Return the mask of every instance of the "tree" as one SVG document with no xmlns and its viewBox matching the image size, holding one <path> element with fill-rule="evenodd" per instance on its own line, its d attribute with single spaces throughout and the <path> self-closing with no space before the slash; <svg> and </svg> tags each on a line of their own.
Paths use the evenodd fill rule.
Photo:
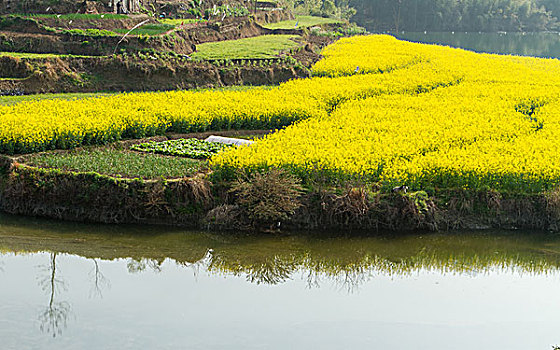
<svg viewBox="0 0 560 350">
<path fill-rule="evenodd" d="M 549 30 L 558 28 L 558 18 L 560 18 L 560 1 L 556 0 L 349 0 L 349 6 L 357 8 L 357 14 L 351 19 L 373 31 L 380 31 L 391 30 L 422 31 L 426 30 L 433 31 L 497 31 L 501 30 L 510 31 L 534 31 Z"/>
</svg>

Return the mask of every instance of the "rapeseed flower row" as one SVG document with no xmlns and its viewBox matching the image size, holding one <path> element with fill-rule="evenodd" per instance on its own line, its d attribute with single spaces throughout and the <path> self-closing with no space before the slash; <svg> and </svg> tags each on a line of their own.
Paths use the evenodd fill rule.
<svg viewBox="0 0 560 350">
<path fill-rule="evenodd" d="M 26 153 L 58 148 L 70 148 L 85 144 L 101 144 L 125 138 L 139 138 L 163 133 L 167 131 L 186 132 L 203 131 L 211 129 L 245 128 L 249 129 L 279 127 L 291 124 L 297 120 L 320 115 L 322 111 L 312 105 L 306 105 L 303 98 L 297 95 L 285 96 L 272 90 L 256 89 L 255 90 L 222 92 L 218 91 L 194 92 L 135 93 L 107 97 L 70 101 L 54 100 L 22 103 L 12 106 L 0 107 L 0 153 Z"/>
<path fill-rule="evenodd" d="M 70 148 L 86 144 L 101 144 L 125 138 L 139 138 L 169 132 L 194 132 L 225 129 L 267 129 L 282 128 L 300 120 L 324 117 L 339 104 L 345 101 L 365 98 L 382 94 L 405 93 L 413 94 L 457 83 L 458 79 L 453 73 L 425 69 L 420 73 L 403 70 L 391 75 L 373 75 L 295 80 L 274 88 L 257 88 L 241 91 L 209 91 L 197 92 L 179 91 L 159 93 L 134 93 L 105 97 L 69 101 L 57 100 L 26 102 L 11 106 L 0 107 L 0 153 L 26 153 L 58 148 Z"/>
</svg>

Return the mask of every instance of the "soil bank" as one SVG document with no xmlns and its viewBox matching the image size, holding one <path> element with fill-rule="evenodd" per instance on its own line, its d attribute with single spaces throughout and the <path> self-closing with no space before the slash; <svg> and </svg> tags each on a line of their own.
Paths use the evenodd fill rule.
<svg viewBox="0 0 560 350">
<path fill-rule="evenodd" d="M 256 219 L 244 200 L 231 191 L 233 182 L 222 180 L 207 172 L 189 178 L 149 180 L 118 178 L 92 173 L 80 173 L 33 167 L 18 163 L 13 157 L 0 156 L 0 210 L 14 214 L 46 217 L 64 220 L 106 223 L 128 223 L 159 224 L 211 229 L 276 231 L 301 229 L 320 230 L 352 229 L 371 232 L 384 231 L 443 231 L 447 230 L 503 228 L 508 229 L 534 229 L 556 231 L 560 230 L 560 195 L 556 193 L 526 194 L 506 194 L 493 191 L 443 190 L 428 194 L 422 191 L 407 193 L 382 193 L 369 185 L 358 185 L 335 188 L 322 186 L 307 188 L 292 200 L 297 203 L 297 210 L 263 220 Z M 273 212 L 278 208 L 270 194 L 262 193 L 263 199 Z"/>
</svg>

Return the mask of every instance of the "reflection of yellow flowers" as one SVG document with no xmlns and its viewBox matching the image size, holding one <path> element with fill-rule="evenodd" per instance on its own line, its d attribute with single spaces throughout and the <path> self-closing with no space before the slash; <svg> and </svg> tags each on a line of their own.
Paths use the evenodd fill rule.
<svg viewBox="0 0 560 350">
<path fill-rule="evenodd" d="M 358 100 L 358 94 L 344 100 L 328 117 L 307 119 L 249 147 L 227 152 L 215 157 L 213 163 L 220 166 L 249 167 L 278 166 L 289 167 L 305 176 L 317 172 L 324 176 L 360 176 L 389 185 L 406 183 L 417 188 L 438 187 L 521 189 L 528 191 L 541 191 L 557 184 L 560 179 L 560 100 L 560 62 L 556 60 L 480 54 L 445 47 L 402 42 L 388 36 L 371 36 L 344 39 L 325 50 L 325 58 L 314 67 L 314 74 L 326 76 L 345 76 L 357 73 L 354 66 L 360 64 L 364 79 L 383 76 L 378 81 L 368 80 L 381 90 L 378 96 Z M 425 83 L 441 81 L 441 88 L 422 94 L 410 94 L 420 75 Z M 386 88 L 400 83 L 409 87 L 396 89 Z M 447 85 L 442 82 L 454 80 L 461 82 Z"/>
</svg>

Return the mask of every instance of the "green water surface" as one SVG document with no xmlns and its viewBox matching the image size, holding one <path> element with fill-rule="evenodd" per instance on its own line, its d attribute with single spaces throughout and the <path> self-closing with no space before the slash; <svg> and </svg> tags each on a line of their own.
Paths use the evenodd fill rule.
<svg viewBox="0 0 560 350">
<path fill-rule="evenodd" d="M 462 48 L 478 52 L 519 55 L 523 56 L 546 57 L 556 58 L 560 57 L 560 33 L 534 33 L 512 32 L 489 33 L 469 32 L 402 32 L 395 35 L 397 38 L 415 42 L 432 43 Z"/>
</svg>

